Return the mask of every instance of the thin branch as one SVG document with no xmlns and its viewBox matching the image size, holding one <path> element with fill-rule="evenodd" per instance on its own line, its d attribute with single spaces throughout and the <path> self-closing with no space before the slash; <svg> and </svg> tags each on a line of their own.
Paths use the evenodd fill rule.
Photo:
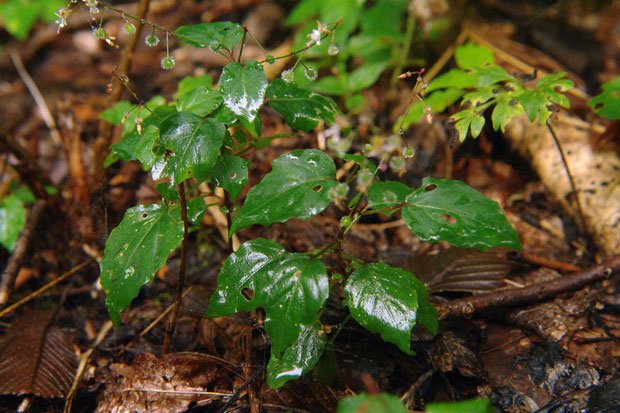
<svg viewBox="0 0 620 413">
<path fill-rule="evenodd" d="M 566 292 L 577 290 L 591 283 L 605 279 L 620 271 L 620 256 L 617 256 L 599 265 L 572 275 L 546 282 L 537 283 L 520 288 L 502 290 L 491 293 L 454 300 L 438 306 L 439 319 L 454 318 L 468 318 L 475 314 L 485 310 L 496 308 L 521 305 L 545 300 Z"/>
</svg>

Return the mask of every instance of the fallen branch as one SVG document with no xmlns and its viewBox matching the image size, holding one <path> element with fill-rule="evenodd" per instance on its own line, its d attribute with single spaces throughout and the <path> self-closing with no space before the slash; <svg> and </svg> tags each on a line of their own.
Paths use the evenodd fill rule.
<svg viewBox="0 0 620 413">
<path fill-rule="evenodd" d="M 566 292 L 577 290 L 591 283 L 608 278 L 620 270 L 620 256 L 616 256 L 601 264 L 575 274 L 550 281 L 538 283 L 519 288 L 501 290 L 492 293 L 474 296 L 455 300 L 439 305 L 438 310 L 440 319 L 453 318 L 469 318 L 475 314 L 488 309 L 513 306 L 542 301 Z"/>
</svg>

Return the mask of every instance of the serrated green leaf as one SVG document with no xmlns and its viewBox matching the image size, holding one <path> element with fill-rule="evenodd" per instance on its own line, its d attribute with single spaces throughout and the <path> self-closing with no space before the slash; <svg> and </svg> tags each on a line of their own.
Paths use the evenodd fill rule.
<svg viewBox="0 0 620 413">
<path fill-rule="evenodd" d="M 218 88 L 222 95 L 224 104 L 229 109 L 238 116 L 242 116 L 250 122 L 253 121 L 263 103 L 268 83 L 262 65 L 250 60 L 242 64 L 235 62 L 231 63 L 224 67 L 220 79 Z"/>
<path fill-rule="evenodd" d="M 523 107 L 514 99 L 508 96 L 500 96 L 494 109 L 492 115 L 493 128 L 496 130 L 501 129 L 502 132 L 505 132 L 505 126 L 514 118 L 524 113 Z"/>
<path fill-rule="evenodd" d="M 493 86 L 500 82 L 514 80 L 514 77 L 508 74 L 505 69 L 500 66 L 496 65 L 487 66 L 475 69 L 474 72 L 477 78 L 477 86 L 480 87 Z"/>
<path fill-rule="evenodd" d="M 295 343 L 284 350 L 283 354 L 280 355 L 272 351 L 267 370 L 267 384 L 272 390 L 280 387 L 289 381 L 297 378 L 313 369 L 320 359 L 326 344 L 327 338 L 320 323 L 316 322 L 308 326 L 302 325 L 299 335 Z"/>
<path fill-rule="evenodd" d="M 469 130 L 471 130 L 471 134 L 473 138 L 477 138 L 479 135 L 485 123 L 484 117 L 479 114 L 477 110 L 484 110 L 485 106 L 489 106 L 489 102 L 481 107 L 465 109 L 452 115 L 451 118 L 457 122 L 454 125 L 459 134 L 459 139 L 462 143 L 465 139 Z"/>
<path fill-rule="evenodd" d="M 331 200 L 328 194 L 329 190 L 338 183 L 335 179 L 336 168 L 331 158 L 323 152 L 315 149 L 307 149 L 282 155 L 272 162 L 272 171 L 265 176 L 262 181 L 250 190 L 243 206 L 239 212 L 234 218 L 230 230 L 231 235 L 240 229 L 255 224 L 267 226 L 275 222 L 283 222 L 291 218 L 307 219 L 320 213 L 328 206 Z"/>
<path fill-rule="evenodd" d="M 374 210 L 379 210 L 393 207 L 405 202 L 406 198 L 415 190 L 406 185 L 396 181 L 388 181 L 384 182 L 380 181 L 375 181 L 370 186 L 367 193 L 368 201 L 368 207 Z M 392 214 L 395 210 L 383 212 L 388 216 Z"/>
<path fill-rule="evenodd" d="M 401 268 L 394 268 L 382 263 L 372 263 L 360 267 L 351 274 L 346 283 L 344 291 L 352 317 L 362 326 L 372 332 L 380 334 L 383 339 L 396 345 L 404 352 L 408 354 L 414 354 L 410 349 L 411 331 L 417 319 L 418 303 L 418 296 L 412 274 Z"/>
<path fill-rule="evenodd" d="M 213 81 L 212 77 L 208 73 L 203 75 L 195 76 L 188 76 L 179 81 L 177 88 L 177 91 L 174 96 L 174 99 L 179 100 L 181 96 L 187 94 L 191 92 L 195 89 L 199 87 L 203 87 L 209 90 L 211 90 L 213 86 Z"/>
<path fill-rule="evenodd" d="M 322 261 L 297 253 L 289 253 L 278 243 L 259 238 L 246 242 L 235 252 L 227 258 L 218 277 L 218 287 L 211 299 L 206 317 L 229 315 L 239 311 L 248 311 L 262 306 L 265 311 L 265 328 L 271 339 L 273 354 L 280 359 L 286 350 L 296 343 L 302 331 L 302 326 L 310 326 L 317 321 L 319 309 L 328 298 L 329 286 L 326 269 Z M 249 300 L 243 293 L 254 295 Z"/>
<path fill-rule="evenodd" d="M 620 119 L 620 75 L 614 79 L 602 85 L 602 92 L 596 96 L 588 103 L 598 115 L 606 118 L 612 120 Z"/>
<path fill-rule="evenodd" d="M 223 101 L 221 94 L 218 90 L 210 90 L 203 86 L 198 86 L 198 87 L 187 93 L 180 95 L 179 99 L 176 105 L 177 111 L 181 112 L 186 111 L 193 113 L 199 116 L 203 117 L 211 113 L 220 106 Z"/>
<path fill-rule="evenodd" d="M 225 21 L 223 22 L 202 23 L 188 26 L 180 26 L 176 32 L 184 42 L 198 48 L 203 48 L 207 47 L 216 52 L 223 48 L 231 50 L 243 39 L 244 32 L 241 24 Z"/>
<path fill-rule="evenodd" d="M 248 169 L 250 161 L 234 155 L 224 155 L 217 158 L 213 173 L 213 178 L 217 186 L 226 190 L 234 203 L 242 189 L 248 182 Z"/>
<path fill-rule="evenodd" d="M 25 220 L 26 214 L 23 202 L 16 194 L 10 194 L 0 200 L 0 243 L 4 248 L 12 253 L 19 235 L 25 224 Z"/>
<path fill-rule="evenodd" d="M 328 125 L 334 122 L 334 116 L 338 109 L 332 99 L 320 95 L 301 88 L 291 83 L 286 83 L 280 77 L 271 83 L 267 89 L 267 97 L 269 105 L 283 117 L 289 126 L 293 128 L 305 131 L 309 131 L 315 128 L 318 124 L 320 120 L 324 120 Z"/>
<path fill-rule="evenodd" d="M 427 177 L 423 179 L 422 186 L 407 198 L 407 205 L 402 208 L 402 216 L 409 228 L 424 241 L 435 243 L 441 241 L 446 241 L 456 246 L 463 247 L 469 247 L 484 251 L 494 246 L 500 246 L 521 250 L 521 246 L 516 232 L 510 225 L 497 203 L 487 198 L 462 182 Z"/>
<path fill-rule="evenodd" d="M 483 104 L 487 102 L 492 99 L 496 99 L 498 95 L 497 88 L 495 87 L 478 87 L 472 92 L 466 93 L 463 97 L 461 105 L 467 105 L 468 103 L 474 106 L 478 106 Z"/>
<path fill-rule="evenodd" d="M 120 326 L 120 312 L 125 309 L 138 294 L 141 286 L 152 281 L 155 272 L 165 264 L 169 255 L 174 251 L 181 241 L 183 236 L 183 224 L 181 220 L 179 205 L 170 206 L 158 204 L 145 206 L 141 205 L 128 209 L 119 226 L 112 231 L 105 247 L 104 257 L 101 262 L 101 285 L 106 295 L 106 305 L 111 319 L 115 326 Z"/>
<path fill-rule="evenodd" d="M 545 123 L 550 114 L 549 110 L 545 107 L 546 101 L 544 96 L 535 90 L 529 90 L 524 92 L 516 98 L 523 108 L 530 122 L 534 122 L 540 112 L 540 117 L 541 123 Z"/>
<path fill-rule="evenodd" d="M 349 396 L 342 399 L 339 403 L 337 409 L 337 413 L 407 413 L 408 411 L 404 405 L 400 401 L 398 397 L 390 394 L 382 393 L 371 395 L 363 393 L 353 396 Z"/>
<path fill-rule="evenodd" d="M 161 127 L 161 139 L 166 148 L 172 152 L 166 156 L 162 174 L 169 177 L 173 186 L 191 177 L 199 179 L 204 179 L 210 175 L 220 151 L 224 137 L 225 131 L 224 125 L 211 118 L 204 118 L 188 112 L 182 112 L 174 115 L 165 120 Z"/>
<path fill-rule="evenodd" d="M 427 403 L 425 412 L 429 413 L 495 413 L 496 410 L 489 399 L 477 399 L 473 400 L 467 400 L 455 402 L 443 402 Z"/>
<path fill-rule="evenodd" d="M 454 56 L 458 66 L 465 69 L 471 69 L 480 68 L 488 64 L 492 64 L 494 61 L 494 56 L 492 51 L 485 47 L 477 45 L 471 42 L 469 42 L 464 45 L 460 46 L 455 49 Z"/>
</svg>

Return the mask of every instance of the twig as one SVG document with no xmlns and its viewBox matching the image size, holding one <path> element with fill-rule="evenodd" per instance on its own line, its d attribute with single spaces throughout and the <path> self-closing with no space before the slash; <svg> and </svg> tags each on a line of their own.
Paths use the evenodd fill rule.
<svg viewBox="0 0 620 413">
<path fill-rule="evenodd" d="M 522 253 L 515 259 L 521 260 L 528 263 L 552 269 L 562 272 L 576 272 L 581 270 L 581 268 L 575 265 L 532 254 Z"/>
<path fill-rule="evenodd" d="M 50 132 L 52 139 L 57 146 L 62 146 L 62 139 L 56 125 L 56 123 L 48 107 L 46 102 L 35 83 L 26 70 L 18 53 L 14 50 L 10 50 L 9 53 L 12 61 L 19 75 L 25 84 L 35 101 L 41 115 Z"/>
<path fill-rule="evenodd" d="M 32 208 L 25 225 L 19 236 L 18 240 L 0 281 L 0 307 L 4 306 L 8 301 L 13 288 L 16 276 L 23 262 L 35 229 L 44 209 L 46 204 L 46 200 L 37 200 Z"/>
<path fill-rule="evenodd" d="M 90 357 L 98 345 L 101 343 L 113 326 L 112 322 L 108 320 L 103 325 L 95 340 L 88 350 L 81 355 L 78 367 L 71 387 L 65 399 L 64 413 L 70 413 L 72 402 L 80 382 L 86 369 L 87 364 Z"/>
<path fill-rule="evenodd" d="M 145 335 L 161 321 L 169 312 L 173 310 L 175 303 L 173 303 L 162 313 L 151 322 L 139 335 L 141 338 Z M 182 298 L 184 298 L 193 288 L 193 286 L 191 286 L 183 293 Z"/>
<path fill-rule="evenodd" d="M 69 271 L 60 276 L 26 297 L 19 301 L 13 304 L 0 312 L 0 318 L 14 310 L 50 288 L 54 286 L 75 273 L 80 270 L 87 265 L 95 260 L 91 258 L 83 262 Z"/>
<path fill-rule="evenodd" d="M 488 309 L 519 305 L 545 300 L 563 293 L 579 289 L 588 284 L 605 279 L 620 270 L 620 255 L 604 262 L 604 263 L 578 273 L 558 279 L 534 284 L 521 288 L 501 290 L 496 292 L 451 301 L 438 306 L 439 319 L 454 318 L 469 318 L 474 314 Z"/>
<path fill-rule="evenodd" d="M 168 352 L 175 326 L 178 313 L 181 304 L 183 293 L 183 288 L 187 264 L 187 254 L 189 230 L 190 225 L 188 220 L 187 211 L 186 195 L 183 181 L 177 187 L 180 200 L 181 217 L 183 224 L 183 232 L 184 232 L 181 249 L 181 257 L 180 259 L 178 281 L 173 310 L 166 328 L 164 342 L 162 351 L 162 355 L 164 355 Z"/>
</svg>

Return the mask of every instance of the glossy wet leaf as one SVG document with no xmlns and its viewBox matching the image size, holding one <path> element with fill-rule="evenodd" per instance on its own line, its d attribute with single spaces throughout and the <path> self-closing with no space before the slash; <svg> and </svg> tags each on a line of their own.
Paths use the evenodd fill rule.
<svg viewBox="0 0 620 413">
<path fill-rule="evenodd" d="M 390 394 L 382 393 L 371 395 L 362 393 L 354 396 L 349 396 L 342 399 L 339 403 L 337 409 L 336 413 L 407 413 L 408 411 L 400 401 L 398 397 Z"/>
<path fill-rule="evenodd" d="M 330 189 L 337 184 L 335 177 L 336 168 L 331 158 L 323 152 L 314 149 L 296 151 L 282 155 L 272 162 L 272 171 L 267 174 L 260 183 L 253 187 L 249 192 L 241 210 L 234 218 L 230 230 L 231 234 L 242 228 L 255 224 L 266 226 L 276 222 L 283 222 L 291 218 L 307 219 L 320 213 L 328 206 L 331 200 L 328 194 Z"/>
<path fill-rule="evenodd" d="M 287 382 L 297 378 L 313 369 L 320 359 L 324 349 L 327 338 L 325 332 L 323 331 L 320 323 L 316 322 L 307 326 L 303 324 L 296 342 L 291 345 L 280 355 L 272 351 L 267 370 L 267 384 L 272 390 L 280 387 Z"/>
<path fill-rule="evenodd" d="M 117 228 L 112 231 L 105 247 L 104 256 L 101 263 L 101 285 L 106 295 L 106 305 L 111 319 L 117 327 L 120 323 L 120 312 L 125 309 L 137 295 L 142 285 L 152 281 L 155 272 L 165 264 L 168 257 L 181 242 L 183 235 L 183 225 L 181 220 L 180 209 L 179 205 L 169 206 L 158 204 L 152 205 L 139 205 L 127 210 L 123 219 Z"/>
<path fill-rule="evenodd" d="M 26 214 L 22 200 L 15 194 L 10 194 L 0 200 L 0 245 L 10 252 L 12 252 L 14 248 L 19 235 L 25 224 Z"/>
<path fill-rule="evenodd" d="M 269 102 L 269 106 L 279 113 L 292 128 L 307 131 L 314 129 L 318 124 L 321 119 L 329 125 L 334 121 L 334 116 L 338 109 L 333 100 L 329 98 L 309 91 L 301 88 L 292 83 L 286 83 L 280 77 L 271 83 L 267 90 L 267 98 Z"/>
<path fill-rule="evenodd" d="M 248 169 L 250 162 L 247 160 L 235 155 L 225 155 L 218 157 L 213 173 L 213 178 L 217 186 L 226 190 L 232 198 L 233 203 L 235 202 L 239 194 L 243 188 L 248 182 Z"/>
<path fill-rule="evenodd" d="M 174 99 L 179 100 L 183 97 L 182 96 L 190 93 L 197 88 L 202 87 L 206 88 L 207 90 L 211 90 L 213 86 L 213 80 L 210 74 L 203 74 L 205 75 L 193 76 L 188 76 L 179 81 L 177 88 L 177 91 L 174 96 Z"/>
<path fill-rule="evenodd" d="M 259 109 L 263 103 L 268 83 L 262 66 L 254 61 L 247 61 L 242 64 L 235 62 L 231 63 L 224 67 L 220 79 L 218 88 L 222 95 L 224 104 L 229 109 L 236 115 L 244 117 L 248 122 L 252 122 L 257 115 Z"/>
<path fill-rule="evenodd" d="M 181 26 L 177 29 L 176 33 L 181 36 L 180 39 L 186 43 L 198 48 L 203 48 L 207 47 L 214 51 L 218 51 L 222 48 L 232 50 L 243 38 L 243 29 L 240 24 L 225 21 L 223 22 L 202 23 L 188 26 Z"/>
<path fill-rule="evenodd" d="M 203 198 L 194 198 L 187 201 L 187 209 L 188 221 L 193 225 L 199 225 L 201 221 L 204 216 L 206 206 L 205 202 Z"/>
<path fill-rule="evenodd" d="M 211 113 L 220 106 L 223 100 L 220 92 L 216 90 L 210 90 L 203 86 L 198 86 L 198 87 L 187 93 L 180 96 L 178 101 L 176 107 L 179 112 L 186 111 L 190 112 L 202 117 Z"/>
<path fill-rule="evenodd" d="M 317 321 L 319 309 L 327 299 L 329 286 L 326 269 L 322 261 L 297 253 L 289 253 L 278 243 L 259 238 L 246 242 L 235 252 L 227 258 L 218 277 L 218 287 L 211 299 L 206 317 L 229 315 L 239 311 L 248 311 L 262 306 L 265 311 L 265 329 L 271 338 L 272 352 L 278 359 L 282 358 L 285 350 L 298 341 L 303 326 L 309 326 Z"/>
<path fill-rule="evenodd" d="M 194 177 L 200 180 L 208 177 L 212 170 L 220 151 L 224 137 L 225 131 L 224 125 L 211 118 L 203 118 L 190 112 L 181 112 L 170 117 L 161 125 L 161 142 L 172 152 L 166 155 L 163 175 L 171 177 L 171 184 L 175 185 L 190 177 Z"/>
<path fill-rule="evenodd" d="M 396 181 L 375 181 L 370 186 L 367 193 L 368 201 L 368 207 L 374 210 L 379 210 L 393 207 L 404 202 L 408 195 L 415 191 L 406 185 Z M 385 211 L 384 215 L 390 215 L 395 211 Z"/>
<path fill-rule="evenodd" d="M 521 246 L 516 232 L 508 222 L 497 202 L 490 200 L 461 181 L 438 179 L 427 177 L 423 179 L 422 186 L 407 198 L 407 205 L 401 209 L 402 216 L 409 228 L 424 241 L 435 243 L 441 241 L 446 241 L 456 246 L 463 247 L 469 247 L 484 251 L 494 246 L 499 246 L 521 250 Z"/>
<path fill-rule="evenodd" d="M 365 328 L 374 333 L 379 333 L 383 339 L 396 345 L 404 352 L 408 354 L 414 354 L 410 349 L 411 330 L 416 322 L 418 314 L 419 298 L 417 290 L 421 283 L 415 283 L 413 275 L 402 268 L 394 268 L 382 263 L 372 263 L 360 267 L 351 274 L 345 285 L 345 294 L 352 317 Z"/>
</svg>

